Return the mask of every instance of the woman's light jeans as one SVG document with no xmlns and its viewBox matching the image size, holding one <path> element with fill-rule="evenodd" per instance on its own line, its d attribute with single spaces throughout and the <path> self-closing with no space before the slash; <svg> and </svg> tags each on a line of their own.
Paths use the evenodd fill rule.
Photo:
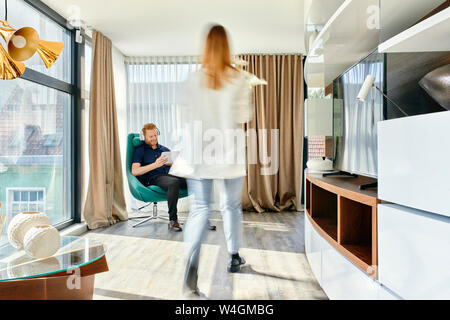
<svg viewBox="0 0 450 320">
<path fill-rule="evenodd" d="M 191 204 L 190 213 L 187 220 L 184 236 L 184 240 L 188 246 L 188 266 L 198 268 L 201 243 L 204 238 L 211 209 L 210 207 L 211 191 L 214 179 L 201 179 L 197 180 L 191 179 L 187 179 L 188 190 L 190 195 L 193 194 L 194 198 Z M 224 183 L 224 193 L 221 197 L 221 211 L 223 219 L 223 226 L 229 254 L 233 254 L 238 252 L 240 247 L 242 231 L 242 220 L 241 197 L 243 177 L 233 179 L 223 179 Z"/>
</svg>

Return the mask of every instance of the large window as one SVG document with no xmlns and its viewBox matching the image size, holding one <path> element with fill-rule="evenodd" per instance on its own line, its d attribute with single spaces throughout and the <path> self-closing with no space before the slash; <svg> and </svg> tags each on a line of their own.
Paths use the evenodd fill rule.
<svg viewBox="0 0 450 320">
<path fill-rule="evenodd" d="M 70 175 L 65 171 L 65 166 L 70 160 L 70 117 L 71 95 L 48 87 L 20 79 L 10 81 L 0 81 L 0 87 L 2 92 L 0 106 L 0 161 L 2 168 L 0 175 L 0 202 L 6 201 L 6 207 L 10 208 L 7 189 L 14 188 L 44 188 L 46 195 L 45 212 L 54 224 L 70 219 L 70 214 L 65 205 L 68 193 Z M 9 221 L 12 216 L 8 214 Z"/>
<path fill-rule="evenodd" d="M 76 83 L 73 72 L 79 67 L 73 48 L 75 44 L 72 30 L 67 29 L 65 21 L 61 18 L 56 22 L 48 16 L 56 17 L 57 13 L 46 14 L 49 9 L 39 1 L 8 0 L 8 20 L 14 28 L 30 26 L 37 30 L 41 39 L 49 41 L 61 41 L 65 43 L 63 51 L 53 66 L 47 70 L 37 52 L 31 59 L 25 62 L 27 69 L 33 70 L 14 80 L 0 80 L 0 191 L 1 213 L 7 216 L 4 234 L 11 219 L 21 211 L 41 211 L 46 213 L 53 224 L 60 228 L 74 221 L 76 213 L 73 206 L 74 198 L 73 190 L 74 180 L 74 173 L 72 169 L 74 149 L 74 135 L 76 115 L 75 111 L 78 106 L 78 98 L 74 95 Z M 6 237 L 3 236 L 0 245 L 6 242 Z"/>
</svg>

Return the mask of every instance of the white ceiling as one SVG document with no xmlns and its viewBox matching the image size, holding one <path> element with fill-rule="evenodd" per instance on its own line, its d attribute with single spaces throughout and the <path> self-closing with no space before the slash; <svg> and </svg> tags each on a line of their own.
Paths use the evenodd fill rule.
<svg viewBox="0 0 450 320">
<path fill-rule="evenodd" d="M 330 18 L 335 12 L 344 2 L 344 0 L 305 0 L 305 18 L 306 24 L 319 25 L 324 26 Z"/>
<path fill-rule="evenodd" d="M 42 0 L 49 6 L 67 19 L 75 12 L 73 5 L 78 6 L 81 19 L 94 28 L 110 38 L 114 45 L 126 56 L 183 55 L 194 55 L 201 54 L 205 28 L 210 23 L 218 23 L 224 25 L 230 33 L 233 53 L 305 53 L 304 40 L 304 0 L 126 0 L 55 0 Z"/>
</svg>

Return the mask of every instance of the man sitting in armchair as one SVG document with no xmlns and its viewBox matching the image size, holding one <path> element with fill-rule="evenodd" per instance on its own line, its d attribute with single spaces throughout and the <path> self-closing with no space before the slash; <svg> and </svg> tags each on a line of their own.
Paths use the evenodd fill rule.
<svg viewBox="0 0 450 320">
<path fill-rule="evenodd" d="M 169 212 L 169 229 L 175 231 L 183 231 L 178 222 L 177 211 L 177 206 L 179 191 L 180 188 L 186 189 L 187 187 L 185 178 L 176 177 L 169 174 L 170 165 L 165 163 L 169 160 L 161 154 L 170 151 L 168 148 L 158 143 L 158 130 L 155 124 L 149 123 L 144 125 L 142 132 L 145 139 L 145 143 L 135 149 L 133 156 L 131 171 L 133 175 L 137 177 L 142 184 L 146 186 L 155 185 L 161 188 L 167 192 L 167 197 Z"/>
<path fill-rule="evenodd" d="M 161 188 L 167 192 L 167 197 L 169 212 L 169 229 L 173 231 L 183 231 L 178 222 L 177 211 L 177 205 L 179 193 L 179 189 L 187 189 L 186 179 L 168 174 L 171 164 L 167 164 L 168 159 L 161 154 L 164 152 L 170 152 L 168 148 L 158 143 L 158 137 L 159 131 L 154 123 L 149 123 L 144 125 L 142 132 L 145 139 L 145 143 L 135 149 L 132 161 L 131 173 L 138 178 L 141 183 L 146 186 L 155 185 Z M 215 230 L 215 226 L 208 225 L 211 230 Z"/>
</svg>

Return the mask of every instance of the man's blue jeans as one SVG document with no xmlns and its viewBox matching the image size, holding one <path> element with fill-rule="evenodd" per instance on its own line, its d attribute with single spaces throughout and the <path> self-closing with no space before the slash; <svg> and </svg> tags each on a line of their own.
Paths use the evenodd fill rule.
<svg viewBox="0 0 450 320">
<path fill-rule="evenodd" d="M 188 246 L 188 262 L 190 266 L 198 268 L 199 257 L 201 244 L 204 237 L 210 213 L 211 213 L 210 207 L 211 191 L 214 180 L 210 179 L 187 179 L 188 191 L 190 195 L 193 194 L 194 198 L 191 202 L 190 214 L 187 219 L 184 236 L 184 240 Z M 242 226 L 241 192 L 242 192 L 243 176 L 235 179 L 224 179 L 224 194 L 221 195 L 221 211 L 223 219 L 223 226 L 229 254 L 233 254 L 238 252 L 241 244 Z"/>
</svg>

